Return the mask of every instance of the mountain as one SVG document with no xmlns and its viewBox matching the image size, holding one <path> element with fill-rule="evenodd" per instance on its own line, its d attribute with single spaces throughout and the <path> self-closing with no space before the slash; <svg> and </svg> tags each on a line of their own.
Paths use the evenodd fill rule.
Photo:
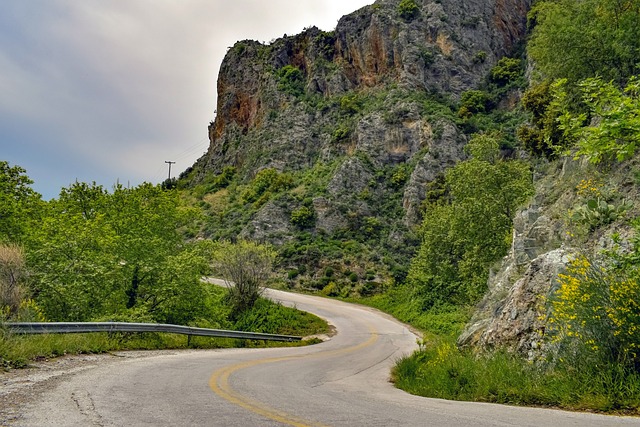
<svg viewBox="0 0 640 427">
<path fill-rule="evenodd" d="M 380 0 L 340 19 L 335 31 L 324 32 L 312 26 L 296 36 L 285 36 L 268 44 L 247 40 L 237 42 L 227 53 L 219 72 L 217 114 L 209 129 L 210 145 L 206 153 L 180 177 L 180 185 L 192 188 L 196 199 L 209 215 L 202 232 L 209 238 L 244 238 L 275 243 L 280 250 L 281 268 L 288 270 L 291 284 L 345 294 L 374 292 L 390 276 L 402 281 L 417 244 L 414 228 L 421 222 L 421 205 L 442 178 L 444 171 L 465 157 L 463 148 L 470 135 L 482 125 L 462 122 L 457 111 L 464 94 L 486 84 L 488 75 L 502 57 L 513 53 L 523 44 L 529 0 L 416 1 L 410 0 Z M 495 97 L 496 104 L 509 106 L 518 95 L 518 88 Z M 351 285 L 338 287 L 340 279 Z"/>
</svg>

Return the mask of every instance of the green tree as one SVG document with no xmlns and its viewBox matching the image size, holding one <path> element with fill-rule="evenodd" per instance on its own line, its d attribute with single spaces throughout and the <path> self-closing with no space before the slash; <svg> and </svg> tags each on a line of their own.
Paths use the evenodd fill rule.
<svg viewBox="0 0 640 427">
<path fill-rule="evenodd" d="M 214 255 L 214 271 L 221 275 L 227 286 L 232 307 L 232 317 L 236 317 L 253 306 L 262 292 L 267 280 L 271 275 L 276 253 L 271 247 L 247 241 L 241 241 L 235 244 L 228 242 L 222 242 Z"/>
<path fill-rule="evenodd" d="M 505 254 L 510 243 L 510 233 L 515 210 L 533 191 L 529 166 L 522 161 L 501 159 L 499 155 L 499 143 L 493 135 L 477 135 L 466 147 L 472 158 L 457 165 L 447 172 L 445 180 L 447 198 L 428 204 L 421 230 L 422 244 L 410 267 L 407 281 L 422 300 L 425 308 L 442 303 L 464 304 L 473 302 L 479 298 L 485 290 L 489 266 Z"/>
<path fill-rule="evenodd" d="M 49 202 L 41 227 L 34 233 L 30 243 L 29 262 L 33 267 L 33 283 L 38 302 L 49 319 L 84 321 L 116 314 L 138 313 L 160 322 L 187 322 L 203 312 L 205 303 L 199 280 L 206 267 L 205 257 L 190 253 L 193 245 L 184 244 L 180 229 L 195 219 L 195 211 L 182 207 L 177 192 L 146 184 L 132 189 L 116 186 L 111 194 L 97 184 L 76 183 L 61 192 L 59 199 Z M 189 310 L 182 310 L 188 300 Z"/>
<path fill-rule="evenodd" d="M 636 152 L 640 144 L 640 78 L 634 75 L 622 91 L 612 82 L 605 82 L 598 78 L 587 79 L 579 83 L 579 89 L 586 112 L 574 113 L 566 106 L 563 114 L 559 119 L 561 129 L 573 139 L 577 140 L 578 149 L 577 154 L 586 156 L 592 163 L 598 163 L 604 160 L 614 159 L 621 161 L 631 158 Z M 563 85 L 558 85 L 555 96 L 562 100 L 568 96 Z"/>
<path fill-rule="evenodd" d="M 528 44 L 528 54 L 544 77 L 552 79 L 566 78 L 571 82 L 577 82 L 586 78 L 600 76 L 606 81 L 613 81 L 622 86 L 630 76 L 640 72 L 640 2 L 636 0 L 609 1 L 605 0 L 554 0 L 540 2 L 531 10 L 530 19 L 534 26 L 531 39 Z"/>
<path fill-rule="evenodd" d="M 30 226 L 30 220 L 37 214 L 40 201 L 40 195 L 31 188 L 32 181 L 26 174 L 26 170 L 18 166 L 10 166 L 8 162 L 4 161 L 0 161 L 0 242 L 15 242 L 22 241 Z"/>
</svg>

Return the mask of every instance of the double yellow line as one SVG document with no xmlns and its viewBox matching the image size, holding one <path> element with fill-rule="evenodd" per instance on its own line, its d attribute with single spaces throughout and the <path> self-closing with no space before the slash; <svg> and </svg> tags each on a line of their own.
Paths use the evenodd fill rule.
<svg viewBox="0 0 640 427">
<path fill-rule="evenodd" d="M 322 424 L 308 421 L 269 407 L 258 401 L 254 400 L 235 391 L 231 386 L 229 382 L 230 376 L 238 371 L 264 364 L 306 358 L 321 358 L 332 357 L 351 353 L 373 345 L 378 339 L 378 333 L 369 325 L 370 338 L 366 341 L 354 346 L 346 348 L 321 352 L 312 354 L 298 355 L 261 359 L 239 363 L 222 368 L 214 372 L 210 378 L 209 383 L 211 390 L 219 396 L 230 402 L 261 416 L 288 425 L 298 427 L 327 427 Z"/>
</svg>

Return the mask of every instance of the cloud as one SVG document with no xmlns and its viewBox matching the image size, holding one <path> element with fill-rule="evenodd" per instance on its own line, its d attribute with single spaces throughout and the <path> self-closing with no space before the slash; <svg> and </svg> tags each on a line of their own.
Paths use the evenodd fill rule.
<svg viewBox="0 0 640 427">
<path fill-rule="evenodd" d="M 172 175 L 190 166 L 207 148 L 207 125 L 214 117 L 217 73 L 226 50 L 238 40 L 251 39 L 267 42 L 284 34 L 294 34 L 313 24 L 326 30 L 333 29 L 341 16 L 372 2 L 364 0 L 299 1 L 295 0 L 237 0 L 233 2 L 206 0 L 29 0 L 9 0 L 3 3 L 3 12 L 0 16 L 0 121 L 0 158 L 25 167 L 36 182 L 34 187 L 48 198 L 56 196 L 60 188 L 76 180 L 95 181 L 109 187 L 118 179 L 136 185 L 143 181 L 160 182 L 166 175 L 166 160 L 176 160 Z"/>
</svg>

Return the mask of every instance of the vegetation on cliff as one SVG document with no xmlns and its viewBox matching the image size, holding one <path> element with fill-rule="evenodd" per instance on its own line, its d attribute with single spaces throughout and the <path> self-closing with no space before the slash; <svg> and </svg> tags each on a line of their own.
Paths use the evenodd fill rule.
<svg viewBox="0 0 640 427">
<path fill-rule="evenodd" d="M 635 1 L 612 4 L 600 1 L 582 2 L 567 0 L 538 2 L 529 15 L 532 32 L 526 51 L 533 66 L 532 84 L 521 100 L 530 122 L 518 130 L 519 141 L 533 156 L 534 163 L 544 158 L 563 165 L 563 171 L 551 185 L 542 178 L 537 183 L 537 203 L 546 204 L 546 227 L 551 227 L 554 215 L 560 229 L 547 231 L 553 238 L 543 240 L 543 247 L 550 248 L 561 243 L 571 254 L 564 273 L 544 278 L 547 291 L 533 296 L 530 310 L 537 318 L 531 320 L 539 329 L 529 331 L 534 340 L 516 330 L 526 326 L 518 319 L 525 315 L 515 299 L 516 286 L 500 296 L 498 287 L 489 293 L 499 298 L 491 307 L 502 305 L 494 318 L 481 336 L 471 328 L 467 339 L 475 333 L 485 352 L 461 350 L 449 339 L 424 342 L 423 350 L 400 362 L 395 372 L 397 383 L 411 392 L 434 397 L 543 405 L 558 405 L 570 408 L 637 413 L 640 407 L 640 375 L 637 352 L 640 311 L 636 302 L 640 297 L 638 245 L 638 207 L 630 200 L 637 199 L 638 171 L 637 140 L 640 113 L 637 83 L 639 5 Z M 591 162 L 571 166 L 573 157 Z M 512 273 L 508 270 L 500 270 L 498 281 Z M 518 263 L 506 263 L 507 268 L 518 269 Z M 529 351 L 521 355 L 507 348 Z M 503 343 L 491 333 L 505 337 Z"/>
</svg>

